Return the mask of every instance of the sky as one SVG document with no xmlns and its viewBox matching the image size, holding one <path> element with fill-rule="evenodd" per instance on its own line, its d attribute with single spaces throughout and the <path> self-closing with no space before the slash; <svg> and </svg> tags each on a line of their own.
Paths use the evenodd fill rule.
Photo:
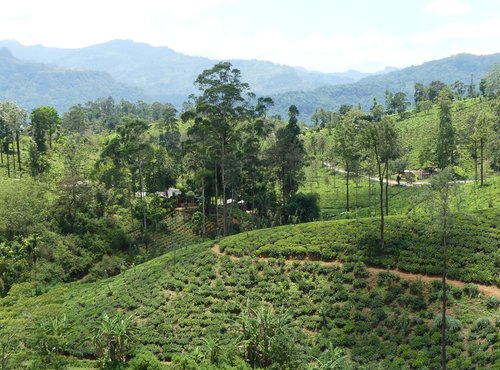
<svg viewBox="0 0 500 370">
<path fill-rule="evenodd" d="M 3 0 L 0 12 L 0 40 L 14 39 L 25 45 L 41 44 L 53 47 L 76 48 L 102 43 L 114 39 L 130 39 L 156 46 L 167 46 L 178 52 L 215 59 L 259 59 L 324 72 L 339 72 L 351 69 L 374 73 L 388 66 L 401 68 L 460 53 L 489 54 L 500 52 L 500 0 L 246 0 L 23 0 Z"/>
</svg>

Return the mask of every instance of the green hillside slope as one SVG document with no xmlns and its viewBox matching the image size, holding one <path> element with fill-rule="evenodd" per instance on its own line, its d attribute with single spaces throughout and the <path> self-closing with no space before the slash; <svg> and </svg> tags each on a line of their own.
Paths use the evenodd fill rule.
<svg viewBox="0 0 500 370">
<path fill-rule="evenodd" d="M 261 230 L 229 237 L 220 242 L 221 249 L 229 254 L 259 256 L 307 258 L 328 260 L 337 259 L 341 261 L 361 261 L 367 264 L 398 269 L 416 273 L 437 274 L 441 272 L 441 254 L 439 246 L 440 236 L 438 230 L 433 228 L 431 222 L 402 216 L 388 216 L 386 227 L 386 246 L 383 254 L 378 250 L 379 234 L 379 221 L 375 218 L 318 222 Z M 461 217 L 452 226 L 450 243 L 452 250 L 449 262 L 449 276 L 467 282 L 477 282 L 500 285 L 499 260 L 500 231 L 499 227 L 500 212 L 496 209 Z"/>
<path fill-rule="evenodd" d="M 460 54 L 395 71 L 390 69 L 361 79 L 363 73 L 320 73 L 259 60 L 230 60 L 233 65 L 242 71 L 243 80 L 249 83 L 253 91 L 259 95 L 271 95 L 276 103 L 271 112 L 286 117 L 289 105 L 295 104 L 301 113 L 301 118 L 307 122 L 312 113 L 318 108 L 337 110 L 343 104 L 360 105 L 366 110 L 372 106 L 374 96 L 380 102 L 384 102 L 385 91 L 403 91 L 412 102 L 415 82 L 427 84 L 434 80 L 440 80 L 448 85 L 458 80 L 468 85 L 473 75 L 476 90 L 480 80 L 492 65 L 500 63 L 500 53 L 488 55 Z M 24 46 L 13 40 L 0 40 L 0 47 L 8 48 L 16 58 L 37 63 L 47 63 L 68 69 L 100 71 L 105 72 L 104 76 L 93 75 L 94 83 L 100 83 L 99 89 L 109 84 L 110 76 L 121 83 L 133 86 L 141 90 L 141 94 L 125 95 L 132 100 L 139 99 L 165 101 L 175 104 L 179 109 L 189 94 L 197 92 L 192 83 L 202 71 L 218 62 L 207 58 L 184 55 L 166 47 L 153 47 L 147 44 L 124 40 L 114 40 L 101 44 L 78 49 L 67 49 L 51 48 L 40 45 Z M 81 103 L 92 98 L 111 95 L 117 100 L 124 96 L 122 91 L 112 91 L 106 94 L 95 95 L 91 97 L 83 91 L 74 103 Z M 48 92 L 43 95 L 45 105 L 56 99 Z M 28 96 L 18 95 L 17 101 L 24 104 Z M 31 94 L 36 96 L 43 93 L 32 89 Z M 71 75 L 64 78 L 71 80 Z"/>
<path fill-rule="evenodd" d="M 439 110 L 436 104 L 430 110 L 419 112 L 413 110 L 407 113 L 405 118 L 401 120 L 397 120 L 396 125 L 404 152 L 404 158 L 408 164 L 408 168 L 418 168 L 430 165 L 429 161 L 432 156 L 437 144 L 437 134 L 439 119 Z M 457 156 L 458 163 L 462 168 L 464 174 L 467 170 L 471 176 L 473 172 L 473 162 L 468 147 L 471 133 L 468 125 L 468 121 L 472 115 L 476 115 L 480 112 L 493 112 L 492 106 L 493 102 L 483 99 L 476 98 L 453 102 L 451 114 L 453 123 L 456 132 Z M 493 134 L 488 142 L 495 138 Z"/>
<path fill-rule="evenodd" d="M 122 99 L 136 100 L 142 98 L 142 92 L 139 88 L 128 86 L 113 79 L 108 73 L 93 71 L 77 71 L 49 65 L 22 61 L 12 57 L 8 50 L 2 49 L 0 53 L 0 101 L 9 100 L 19 103 L 26 109 L 30 110 L 38 106 L 49 105 L 56 107 L 60 111 L 66 111 L 70 106 L 103 97 L 112 96 L 117 100 Z"/>
<path fill-rule="evenodd" d="M 279 365 L 297 369 L 318 368 L 316 359 L 330 345 L 343 349 L 350 363 L 360 369 L 372 369 L 376 366 L 395 368 L 439 368 L 440 336 L 436 317 L 439 312 L 439 284 L 428 284 L 418 280 L 409 282 L 389 273 L 371 273 L 360 263 L 346 263 L 341 267 L 335 263 L 287 261 L 283 258 L 259 258 L 258 255 L 306 257 L 338 257 L 345 261 L 356 260 L 377 261 L 371 251 L 372 241 L 370 220 L 313 223 L 263 230 L 224 239 L 219 243 L 225 252 L 248 256 L 236 257 L 213 252 L 211 243 L 204 243 L 175 251 L 130 269 L 115 277 L 93 283 L 73 283 L 52 288 L 42 295 L 33 284 L 17 285 L 0 303 L 0 325 L 17 329 L 23 344 L 14 358 L 19 363 L 33 358 L 38 342 L 33 328 L 52 317 L 65 317 L 70 328 L 64 335 L 64 354 L 92 360 L 94 353 L 91 343 L 83 340 L 90 336 L 103 313 L 120 317 L 132 316 L 138 328 L 130 357 L 141 348 L 147 348 L 162 360 L 186 363 L 191 363 L 192 368 L 208 368 L 205 339 L 216 338 L 220 347 L 220 361 L 234 362 L 242 346 L 237 338 L 241 332 L 241 321 L 247 304 L 257 307 L 270 306 L 277 312 L 287 312 L 288 336 L 283 344 L 290 355 Z M 498 359 L 498 312 L 491 297 L 478 297 L 473 286 L 463 290 L 452 287 L 449 308 L 451 324 L 449 338 L 450 368 L 493 368 Z M 454 248 L 450 248 L 453 275 L 465 280 L 498 281 L 498 212 L 486 212 L 472 220 L 462 219 L 459 229 L 468 228 L 467 232 L 453 238 Z M 407 269 L 425 272 L 436 267 L 436 244 L 431 242 L 435 234 L 424 224 L 411 222 L 395 217 L 389 219 L 389 230 L 396 228 L 411 233 L 398 245 L 393 237 L 384 263 L 393 262 L 392 267 L 405 262 L 414 263 Z M 461 259 L 461 269 L 454 266 Z"/>
<path fill-rule="evenodd" d="M 16 57 L 34 62 L 50 63 L 66 68 L 85 70 L 96 70 L 106 72 L 118 81 L 143 88 L 149 99 L 170 102 L 180 106 L 187 99 L 188 95 L 196 92 L 193 82 L 201 71 L 209 68 L 218 61 L 207 58 L 184 55 L 166 47 L 154 47 L 144 43 L 135 42 L 131 40 L 113 40 L 105 43 L 77 49 L 65 49 L 45 47 L 41 45 L 29 46 L 24 46 L 12 40 L 2 40 L 0 45 L 9 48 Z M 298 89 L 311 90 L 320 86 L 354 82 L 355 79 L 339 74 L 313 72 L 269 62 L 256 60 L 232 60 L 233 65 L 241 70 L 246 82 L 250 83 L 254 91 L 259 94 L 268 94 L 288 91 Z"/>
<path fill-rule="evenodd" d="M 374 96 L 380 104 L 385 101 L 385 91 L 397 92 L 403 91 L 413 104 L 414 86 L 417 81 L 426 85 L 435 80 L 439 80 L 447 84 L 451 84 L 456 81 L 461 81 L 468 85 L 473 74 L 476 89 L 481 79 L 492 65 L 500 63 L 500 53 L 490 55 L 478 56 L 467 54 L 461 54 L 438 60 L 428 62 L 418 66 L 409 67 L 386 74 L 367 77 L 359 81 L 347 85 L 327 86 L 321 87 L 312 91 L 296 91 L 273 95 L 275 103 L 273 111 L 282 115 L 290 105 L 295 104 L 306 121 L 317 108 L 323 108 L 329 110 L 338 110 L 342 104 L 361 105 L 363 109 L 368 110 L 372 107 Z"/>
</svg>

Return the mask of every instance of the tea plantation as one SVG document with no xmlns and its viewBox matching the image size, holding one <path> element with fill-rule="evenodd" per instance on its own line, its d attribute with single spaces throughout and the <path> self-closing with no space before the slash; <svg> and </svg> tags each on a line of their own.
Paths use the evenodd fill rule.
<svg viewBox="0 0 500 370">
<path fill-rule="evenodd" d="M 244 317 L 251 309 L 282 320 L 282 328 L 268 348 L 270 363 L 261 362 L 270 368 L 311 369 L 330 368 L 328 354 L 340 354 L 344 368 L 375 369 L 440 368 L 440 284 L 427 284 L 419 280 L 409 282 L 387 272 L 372 274 L 366 270 L 364 263 L 424 273 L 438 273 L 440 264 L 435 230 L 427 223 L 395 216 L 388 219 L 388 243 L 383 255 L 378 253 L 376 239 L 377 222 L 369 219 L 331 221 L 288 226 L 236 235 L 219 241 L 224 254 L 214 253 L 209 242 L 178 249 L 128 270 L 117 276 L 92 283 L 76 283 L 56 286 L 42 293 L 33 283 L 17 284 L 0 303 L 0 325 L 6 329 L 17 328 L 16 336 L 23 339 L 22 351 L 14 354 L 10 362 L 20 367 L 35 366 L 40 340 L 48 340 L 35 329 L 51 318 L 64 318 L 65 329 L 57 337 L 59 352 L 64 363 L 87 368 L 94 366 L 95 352 L 90 337 L 105 313 L 113 317 L 125 318 L 131 316 L 136 328 L 128 357 L 146 349 L 162 361 L 165 368 L 186 369 L 249 368 L 248 341 L 242 335 Z M 467 285 L 464 290 L 450 286 L 448 349 L 450 369 L 495 368 L 500 362 L 498 298 L 479 295 L 474 285 Z M 499 284 L 498 241 L 498 211 L 489 211 L 460 219 L 453 229 L 453 246 L 450 250 L 450 276 L 466 281 Z M 299 258 L 343 261 L 344 266 Z M 403 238 L 394 237 L 396 229 Z"/>
<path fill-rule="evenodd" d="M 257 256 L 286 257 L 363 262 L 370 265 L 393 268 L 415 273 L 437 274 L 441 272 L 441 250 L 439 246 L 440 236 L 438 229 L 434 228 L 431 222 L 418 217 L 412 218 L 405 216 L 389 216 L 386 222 L 386 245 L 383 253 L 379 249 L 379 224 L 377 218 L 364 218 L 356 220 L 344 220 L 319 222 L 297 225 L 292 225 L 240 234 L 223 239 L 220 243 L 221 249 L 229 254 Z M 500 284 L 499 259 L 500 232 L 499 227 L 500 213 L 497 208 L 460 216 L 452 226 L 450 236 L 449 276 L 466 282 L 493 284 Z"/>
</svg>

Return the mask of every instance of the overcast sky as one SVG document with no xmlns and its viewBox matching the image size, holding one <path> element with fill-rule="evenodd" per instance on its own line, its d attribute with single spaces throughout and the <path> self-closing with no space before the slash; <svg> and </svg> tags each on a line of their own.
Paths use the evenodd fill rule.
<svg viewBox="0 0 500 370">
<path fill-rule="evenodd" d="M 167 46 L 179 52 L 218 59 L 244 58 L 264 60 L 326 72 L 336 72 L 353 69 L 369 72 L 380 70 L 387 66 L 405 67 L 463 52 L 485 54 L 500 52 L 500 0 L 234 0 L 3 0 L 0 9 L 0 39 L 14 39 L 26 45 L 42 44 L 46 46 L 75 48 L 104 42 L 114 39 L 129 39 L 148 43 L 155 46 Z"/>
</svg>

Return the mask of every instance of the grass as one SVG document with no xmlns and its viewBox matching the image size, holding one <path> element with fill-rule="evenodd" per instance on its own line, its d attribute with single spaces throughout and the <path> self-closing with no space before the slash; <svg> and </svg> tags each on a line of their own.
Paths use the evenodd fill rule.
<svg viewBox="0 0 500 370">
<path fill-rule="evenodd" d="M 396 127 L 404 153 L 404 157 L 410 170 L 425 167 L 431 165 L 431 156 L 436 145 L 439 117 L 439 112 L 438 105 L 434 104 L 432 108 L 428 111 L 417 112 L 414 110 L 410 111 L 405 119 L 396 121 Z M 459 158 L 461 170 L 469 179 L 473 178 L 473 169 L 471 165 L 472 162 L 465 150 L 462 138 L 467 138 L 465 131 L 467 127 L 467 120 L 469 115 L 475 112 L 489 110 L 489 102 L 478 98 L 454 102 L 452 106 L 452 121 L 456 131 L 456 140 L 461 157 Z"/>
<path fill-rule="evenodd" d="M 357 181 L 350 181 L 350 196 L 351 212 L 346 214 L 346 189 L 345 174 L 339 172 L 334 175 L 332 170 L 322 167 L 317 170 L 316 176 L 311 177 L 311 172 L 306 169 L 307 180 L 298 191 L 310 192 L 319 194 L 319 204 L 321 211 L 321 220 L 328 220 L 342 218 L 369 217 L 379 215 L 379 192 L 378 181 L 372 181 L 370 187 L 366 176 L 360 176 Z M 484 209 L 498 208 L 500 204 L 500 175 L 492 175 L 487 177 L 484 187 L 474 183 L 461 184 L 457 195 L 461 211 L 478 211 Z M 406 214 L 416 209 L 422 208 L 426 198 L 426 185 L 421 186 L 403 187 L 389 186 L 389 202 L 390 214 Z"/>
<path fill-rule="evenodd" d="M 316 193 L 320 195 L 319 204 L 321 211 L 321 219 L 326 220 L 335 218 L 356 217 L 367 217 L 377 215 L 379 211 L 378 200 L 379 192 L 378 181 L 371 180 L 370 185 L 368 178 L 363 176 L 350 180 L 350 196 L 351 216 L 346 216 L 346 183 L 345 174 L 338 172 L 334 175 L 333 171 L 326 168 L 322 168 L 318 170 L 318 175 L 311 181 L 310 176 L 306 180 L 305 184 L 298 191 Z M 416 187 L 404 187 L 390 186 L 389 193 L 389 200 L 390 210 L 391 214 L 407 213 L 414 203 L 413 199 L 419 197 L 422 193 L 422 188 Z"/>
</svg>

